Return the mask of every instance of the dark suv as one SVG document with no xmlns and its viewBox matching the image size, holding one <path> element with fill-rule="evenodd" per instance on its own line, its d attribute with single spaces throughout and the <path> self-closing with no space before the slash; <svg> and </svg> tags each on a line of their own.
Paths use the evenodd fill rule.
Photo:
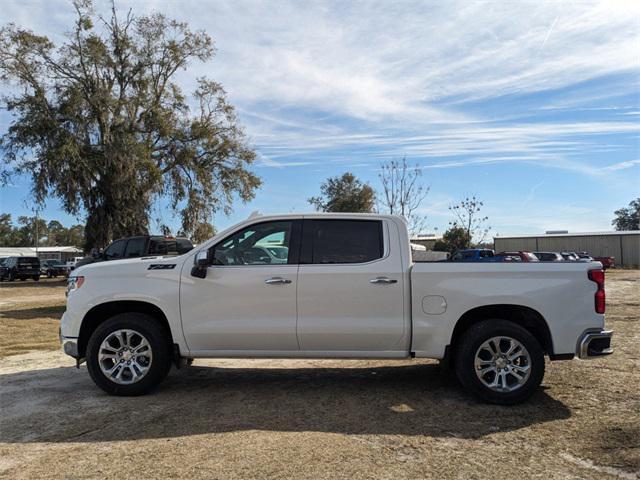
<svg viewBox="0 0 640 480">
<path fill-rule="evenodd" d="M 0 265 L 0 281 L 5 280 L 12 281 L 15 279 L 26 280 L 27 278 L 31 278 L 36 281 L 39 281 L 40 277 L 40 260 L 36 257 L 9 257 L 4 259 Z"/>
<path fill-rule="evenodd" d="M 189 251 L 193 248 L 193 244 L 189 239 L 182 237 L 156 236 L 147 235 L 119 239 L 114 241 L 103 252 L 97 252 L 92 256 L 84 258 L 76 263 L 75 269 L 87 264 L 105 261 L 150 256 L 173 255 L 180 255 Z"/>
</svg>

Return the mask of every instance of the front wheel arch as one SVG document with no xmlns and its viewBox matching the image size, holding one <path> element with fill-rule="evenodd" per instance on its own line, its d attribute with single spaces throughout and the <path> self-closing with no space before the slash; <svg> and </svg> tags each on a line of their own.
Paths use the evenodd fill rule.
<svg viewBox="0 0 640 480">
<path fill-rule="evenodd" d="M 93 333 L 102 323 L 115 316 L 124 313 L 142 313 L 154 318 L 165 330 L 170 343 L 174 343 L 170 326 L 167 318 L 163 311 L 157 306 L 151 303 L 142 301 L 124 301 L 118 301 L 106 302 L 93 307 L 87 312 L 82 321 L 78 339 L 78 358 L 85 358 L 87 346 L 89 339 Z"/>
</svg>

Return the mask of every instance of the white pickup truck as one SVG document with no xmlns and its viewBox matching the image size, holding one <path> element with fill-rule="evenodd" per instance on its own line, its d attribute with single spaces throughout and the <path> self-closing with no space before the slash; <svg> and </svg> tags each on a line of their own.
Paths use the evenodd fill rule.
<svg viewBox="0 0 640 480">
<path fill-rule="evenodd" d="M 543 379 L 546 355 L 552 360 L 595 357 L 611 354 L 611 332 L 604 329 L 604 275 L 601 264 L 572 262 L 498 263 L 412 262 L 406 224 L 401 217 L 363 214 L 311 214 L 259 217 L 244 221 L 180 256 L 126 259 L 82 266 L 69 277 L 67 307 L 60 324 L 63 350 L 80 362 L 86 360 L 89 373 L 97 385 L 112 395 L 140 395 L 161 383 L 173 363 L 180 367 L 195 358 L 236 357 L 405 359 L 410 358 L 446 359 L 455 369 L 462 386 L 485 401 L 502 404 L 518 403 L 533 394 Z"/>
</svg>

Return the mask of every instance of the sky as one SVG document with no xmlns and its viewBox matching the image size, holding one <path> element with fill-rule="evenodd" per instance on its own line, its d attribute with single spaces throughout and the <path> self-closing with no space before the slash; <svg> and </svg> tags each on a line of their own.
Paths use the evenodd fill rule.
<svg viewBox="0 0 640 480">
<path fill-rule="evenodd" d="M 156 10 L 206 32 L 214 38 L 217 55 L 205 64 L 192 63 L 178 78 L 185 91 L 192 91 L 197 77 L 206 76 L 222 83 L 258 156 L 253 169 L 265 182 L 251 203 L 236 203 L 231 216 L 215 215 L 214 224 L 220 230 L 258 211 L 265 214 L 311 211 L 307 199 L 318 194 L 321 181 L 348 171 L 377 189 L 381 162 L 404 156 L 422 171 L 422 183 L 431 189 L 420 210 L 428 217 L 426 231 L 442 233 L 452 219 L 447 206 L 473 194 L 482 200 L 494 235 L 538 233 L 548 230 L 591 231 L 610 230 L 614 211 L 640 195 L 640 2 L 547 1 L 543 2 L 423 1 L 202 1 L 184 0 L 116 1 L 117 8 L 140 16 Z M 74 20 L 74 11 L 70 0 L 2 0 L 0 24 L 13 22 L 59 42 Z M 32 214 L 28 178 L 17 178 L 0 190 L 0 211 L 17 215 Z M 71 224 L 78 220 L 64 213 L 55 199 L 50 199 L 41 216 Z M 160 199 L 151 215 L 174 228 L 180 223 Z M 13 119 L 0 109 L 0 134 L 4 133 Z M 96 1 L 96 10 L 107 13 L 110 4 Z M 0 93 L 8 93 L 10 86 L 0 84 Z"/>
</svg>

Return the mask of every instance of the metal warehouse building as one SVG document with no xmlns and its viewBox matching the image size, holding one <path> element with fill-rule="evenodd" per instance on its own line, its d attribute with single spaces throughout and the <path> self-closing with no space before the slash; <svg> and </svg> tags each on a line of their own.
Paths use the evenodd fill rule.
<svg viewBox="0 0 640 480">
<path fill-rule="evenodd" d="M 564 251 L 587 252 L 593 257 L 606 256 L 611 256 L 615 258 L 616 266 L 631 267 L 640 267 L 640 231 L 610 231 L 608 232 L 561 233 L 549 233 L 538 235 L 504 236 L 494 237 L 494 247 L 496 251 L 546 251 L 557 252 Z"/>
</svg>

